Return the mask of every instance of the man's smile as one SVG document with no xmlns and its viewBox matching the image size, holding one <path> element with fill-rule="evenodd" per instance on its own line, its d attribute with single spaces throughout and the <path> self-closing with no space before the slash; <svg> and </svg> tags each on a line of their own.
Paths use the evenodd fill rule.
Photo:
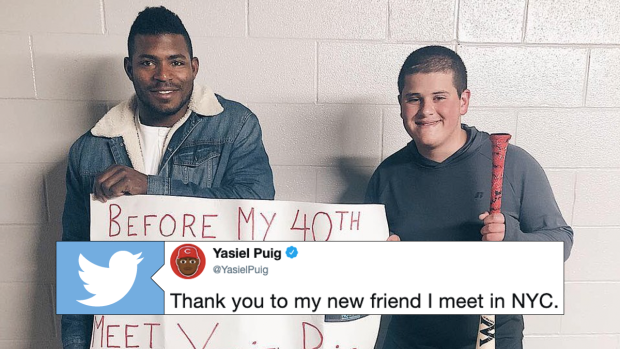
<svg viewBox="0 0 620 349">
<path fill-rule="evenodd" d="M 167 102 L 173 98 L 176 94 L 174 93 L 180 91 L 177 89 L 157 89 L 153 90 L 150 90 L 150 93 L 157 99 L 161 101 L 165 101 Z"/>
</svg>

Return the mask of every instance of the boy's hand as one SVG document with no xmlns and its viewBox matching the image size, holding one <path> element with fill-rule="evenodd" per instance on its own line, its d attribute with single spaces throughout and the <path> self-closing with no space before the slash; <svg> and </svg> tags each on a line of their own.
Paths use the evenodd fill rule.
<svg viewBox="0 0 620 349">
<path fill-rule="evenodd" d="M 483 221 L 484 226 L 481 230 L 482 237 L 482 241 L 503 241 L 505 234 L 505 216 L 501 213 L 489 214 L 489 212 L 485 212 L 479 215 L 479 219 Z"/>
<path fill-rule="evenodd" d="M 390 235 L 386 241 L 401 241 L 398 235 L 394 234 Z"/>
</svg>

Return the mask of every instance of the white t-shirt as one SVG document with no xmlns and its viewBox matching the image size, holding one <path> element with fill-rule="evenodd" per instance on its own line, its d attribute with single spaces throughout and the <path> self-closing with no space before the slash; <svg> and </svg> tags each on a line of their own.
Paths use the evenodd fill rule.
<svg viewBox="0 0 620 349">
<path fill-rule="evenodd" d="M 169 144 L 170 140 L 174 133 L 188 118 L 191 115 L 192 111 L 189 107 L 186 113 L 173 127 L 156 127 L 143 125 L 140 120 L 138 108 L 136 109 L 135 116 L 135 123 L 137 128 L 140 145 L 145 167 L 145 174 L 150 175 L 158 175 L 159 166 L 166 148 Z"/>
<path fill-rule="evenodd" d="M 144 161 L 146 175 L 157 175 L 160 163 L 163 156 L 166 139 L 171 128 L 169 127 L 159 127 L 143 125 L 140 120 L 138 110 L 136 110 L 136 123 L 138 126 L 138 133 L 140 141 L 140 145 Z"/>
</svg>

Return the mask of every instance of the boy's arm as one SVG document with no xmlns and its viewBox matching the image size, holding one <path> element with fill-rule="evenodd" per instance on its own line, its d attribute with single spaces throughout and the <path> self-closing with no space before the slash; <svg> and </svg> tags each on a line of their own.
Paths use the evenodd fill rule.
<svg viewBox="0 0 620 349">
<path fill-rule="evenodd" d="M 515 191 L 514 195 L 520 199 L 520 212 L 503 212 L 505 219 L 505 241 L 564 241 L 564 260 L 568 259 L 573 243 L 573 230 L 565 221 L 556 202 L 549 182 L 542 168 L 535 159 L 521 149 L 513 147 L 517 156 L 517 163 L 519 167 L 513 171 L 521 178 L 515 178 L 514 184 L 511 189 Z"/>
</svg>

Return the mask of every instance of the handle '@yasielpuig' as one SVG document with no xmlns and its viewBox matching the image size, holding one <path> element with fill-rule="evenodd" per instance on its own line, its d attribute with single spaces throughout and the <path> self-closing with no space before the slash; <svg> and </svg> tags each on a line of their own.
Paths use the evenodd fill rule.
<svg viewBox="0 0 620 349">
<path fill-rule="evenodd" d="M 491 185 L 490 214 L 501 213 L 502 192 L 505 159 L 508 143 L 511 137 L 509 133 L 490 134 L 490 139 L 492 146 L 492 176 Z M 481 315 L 476 343 L 476 349 L 495 349 L 495 334 L 496 326 L 495 315 Z"/>
</svg>

